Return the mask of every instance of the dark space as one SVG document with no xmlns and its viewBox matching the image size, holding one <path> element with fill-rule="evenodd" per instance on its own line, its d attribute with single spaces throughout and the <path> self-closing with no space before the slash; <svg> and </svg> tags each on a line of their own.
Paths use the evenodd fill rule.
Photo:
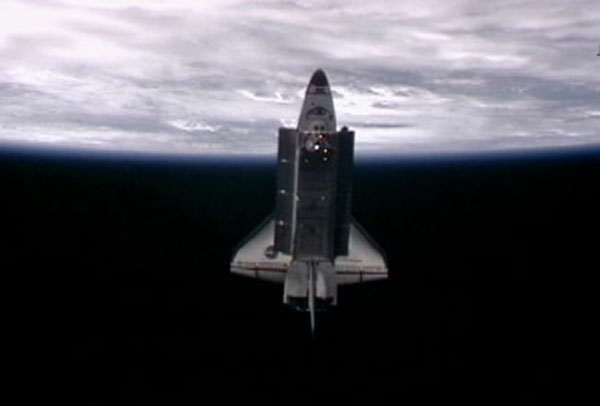
<svg viewBox="0 0 600 406">
<path fill-rule="evenodd" d="M 117 399 L 138 403 L 197 403 L 210 398 L 305 402 L 314 400 L 379 402 L 386 398 L 399 402 L 458 401 L 464 403 L 537 404 L 553 399 L 563 387 L 556 379 L 559 365 L 577 342 L 573 284 L 586 283 L 597 243 L 600 153 L 580 151 L 413 159 L 367 159 L 357 162 L 354 173 L 353 215 L 385 250 L 391 275 L 388 281 L 340 288 L 339 308 L 319 317 L 316 336 L 311 338 L 307 315 L 287 310 L 281 302 L 283 287 L 230 275 L 227 268 L 234 248 L 273 208 L 275 183 L 274 162 L 188 159 L 103 155 L 91 156 L 5 150 L 0 152 L 0 179 L 3 188 L 2 211 L 5 217 L 4 271 L 17 275 L 19 290 L 13 305 L 19 320 L 20 343 L 31 356 L 26 377 L 35 386 L 51 383 L 52 389 L 79 404 L 112 404 Z"/>
</svg>

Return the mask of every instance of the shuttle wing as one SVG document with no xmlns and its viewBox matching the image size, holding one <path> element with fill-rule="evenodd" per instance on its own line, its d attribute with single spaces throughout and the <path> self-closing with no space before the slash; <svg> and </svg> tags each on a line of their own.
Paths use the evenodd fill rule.
<svg viewBox="0 0 600 406">
<path fill-rule="evenodd" d="M 359 283 L 364 282 L 385 279 L 388 277 L 388 271 L 382 251 L 375 242 L 353 218 L 350 227 L 348 249 L 348 255 L 335 257 L 335 263 L 336 281 L 338 285 Z"/>
<path fill-rule="evenodd" d="M 267 281 L 283 283 L 287 272 L 292 262 L 292 256 L 275 250 L 274 243 L 275 220 L 272 215 L 266 219 L 245 239 L 237 250 L 231 263 L 231 271 L 236 274 Z M 384 279 L 388 278 L 388 271 L 382 251 L 374 241 L 356 221 L 352 219 L 349 232 L 348 255 L 336 256 L 334 264 L 337 285 L 352 284 Z"/>
<path fill-rule="evenodd" d="M 274 247 L 274 240 L 275 222 L 272 215 L 264 220 L 240 245 L 235 254 L 231 263 L 231 272 L 245 276 L 268 281 L 284 283 L 285 275 L 292 261 L 292 256 L 276 251 Z"/>
</svg>

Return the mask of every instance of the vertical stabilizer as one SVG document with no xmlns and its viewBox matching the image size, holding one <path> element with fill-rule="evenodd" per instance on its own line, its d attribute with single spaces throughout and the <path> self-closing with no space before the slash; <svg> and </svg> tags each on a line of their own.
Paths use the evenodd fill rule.
<svg viewBox="0 0 600 406">
<path fill-rule="evenodd" d="M 316 277 L 316 269 L 315 262 L 311 261 L 307 263 L 308 267 L 309 277 L 309 284 L 308 305 L 308 309 L 310 313 L 311 332 L 314 336 L 315 326 L 315 311 Z"/>
</svg>

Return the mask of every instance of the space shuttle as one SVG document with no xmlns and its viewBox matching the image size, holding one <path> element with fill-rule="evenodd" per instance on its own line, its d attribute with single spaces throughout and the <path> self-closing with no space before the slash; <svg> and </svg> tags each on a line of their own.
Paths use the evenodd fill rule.
<svg viewBox="0 0 600 406">
<path fill-rule="evenodd" d="M 336 305 L 338 286 L 385 279 L 389 275 L 382 250 L 350 214 L 354 149 L 354 132 L 344 127 L 337 131 L 332 93 L 325 73 L 319 69 L 313 75 L 307 88 L 297 128 L 279 128 L 276 173 L 275 212 L 266 219 L 242 242 L 232 258 L 230 269 L 232 273 L 267 281 L 283 284 L 283 302 L 297 310 L 310 312 L 311 331 L 315 330 L 315 313 Z"/>
</svg>

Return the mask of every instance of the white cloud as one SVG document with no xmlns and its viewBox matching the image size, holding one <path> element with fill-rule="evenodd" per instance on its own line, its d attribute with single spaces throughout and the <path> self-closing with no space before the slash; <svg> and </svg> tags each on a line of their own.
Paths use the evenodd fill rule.
<svg viewBox="0 0 600 406">
<path fill-rule="evenodd" d="M 595 57 L 600 39 L 600 4 L 593 0 L 551 1 L 410 0 L 390 5 L 384 1 L 255 0 L 166 1 L 108 0 L 3 0 L 0 18 L 0 141 L 145 151 L 215 153 L 275 153 L 277 126 L 296 120 L 306 83 L 314 69 L 324 67 L 333 86 L 339 125 L 349 124 L 357 130 L 357 152 L 398 153 L 525 148 L 560 145 L 587 145 L 600 143 L 598 129 L 600 94 L 599 57 Z"/>
<path fill-rule="evenodd" d="M 198 122 L 194 120 L 179 120 L 175 120 L 167 122 L 176 128 L 189 132 L 199 131 L 204 132 L 209 132 L 213 133 L 219 130 L 220 126 L 212 126 L 207 124 L 203 122 Z"/>
<path fill-rule="evenodd" d="M 293 102 L 293 99 L 285 99 L 280 92 L 274 92 L 273 96 L 261 96 L 257 95 L 250 91 L 246 90 L 238 90 L 239 93 L 245 97 L 251 100 L 257 101 L 270 102 L 282 104 L 289 104 Z"/>
</svg>

